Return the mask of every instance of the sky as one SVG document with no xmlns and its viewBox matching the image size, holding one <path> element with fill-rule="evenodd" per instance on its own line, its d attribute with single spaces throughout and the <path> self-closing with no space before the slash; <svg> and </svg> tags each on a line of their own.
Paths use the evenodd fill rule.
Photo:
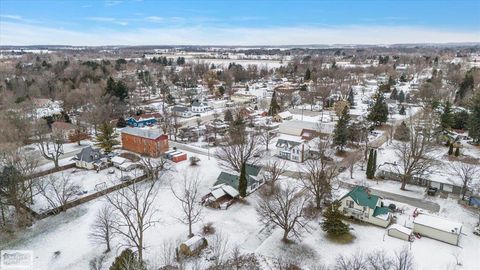
<svg viewBox="0 0 480 270">
<path fill-rule="evenodd" d="M 111 45 L 289 45 L 330 44 L 377 44 L 424 43 L 480 42 L 480 0 L 335 0 L 194 0 L 82 0 L 0 0 L 0 45 L 65 45 L 88 46 Z"/>
</svg>

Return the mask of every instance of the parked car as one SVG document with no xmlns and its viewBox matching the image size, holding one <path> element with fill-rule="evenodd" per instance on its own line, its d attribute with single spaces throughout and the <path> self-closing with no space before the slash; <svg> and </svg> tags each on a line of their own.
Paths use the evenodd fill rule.
<svg viewBox="0 0 480 270">
<path fill-rule="evenodd" d="M 431 196 L 435 196 L 437 191 L 438 191 L 438 188 L 434 187 L 429 187 L 427 191 L 427 195 Z"/>
</svg>

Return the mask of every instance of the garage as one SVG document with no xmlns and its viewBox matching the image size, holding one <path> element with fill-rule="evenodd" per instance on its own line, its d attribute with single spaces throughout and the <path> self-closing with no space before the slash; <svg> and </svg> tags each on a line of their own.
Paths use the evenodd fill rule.
<svg viewBox="0 0 480 270">
<path fill-rule="evenodd" d="M 454 245 L 458 245 L 461 232 L 462 228 L 462 224 L 438 217 L 426 214 L 419 214 L 413 222 L 413 232 L 421 235 L 444 242 Z"/>
<path fill-rule="evenodd" d="M 410 229 L 405 227 L 398 224 L 392 224 L 387 230 L 387 234 L 392 237 L 398 238 L 407 241 L 413 241 L 413 231 Z"/>
</svg>

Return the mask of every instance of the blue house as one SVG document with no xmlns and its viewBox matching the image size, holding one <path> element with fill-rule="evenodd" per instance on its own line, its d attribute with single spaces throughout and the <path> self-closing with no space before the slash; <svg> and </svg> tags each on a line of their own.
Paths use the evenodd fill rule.
<svg viewBox="0 0 480 270">
<path fill-rule="evenodd" d="M 132 127 L 138 127 L 151 126 L 157 123 L 159 121 L 156 119 L 160 118 L 160 115 L 158 114 L 141 114 L 143 115 L 135 116 L 131 117 L 127 119 L 127 124 Z"/>
</svg>

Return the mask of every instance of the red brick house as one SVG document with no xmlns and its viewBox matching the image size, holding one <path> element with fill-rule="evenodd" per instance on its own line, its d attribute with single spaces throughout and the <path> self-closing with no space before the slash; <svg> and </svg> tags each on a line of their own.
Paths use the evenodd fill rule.
<svg viewBox="0 0 480 270">
<path fill-rule="evenodd" d="M 168 136 L 164 134 L 158 129 L 146 129 L 126 127 L 121 132 L 121 137 L 123 149 L 131 151 L 139 154 L 146 155 L 153 157 L 157 157 L 169 150 Z"/>
</svg>

